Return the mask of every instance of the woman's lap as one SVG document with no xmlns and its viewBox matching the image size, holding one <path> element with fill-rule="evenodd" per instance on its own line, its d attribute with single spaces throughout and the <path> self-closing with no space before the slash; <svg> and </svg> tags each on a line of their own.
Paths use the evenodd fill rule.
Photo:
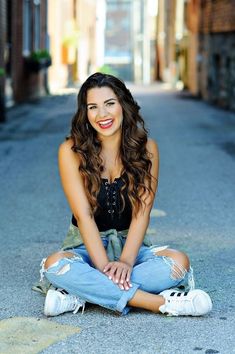
<svg viewBox="0 0 235 354">
<path fill-rule="evenodd" d="M 156 255 L 157 246 L 148 247 L 143 245 L 140 249 L 134 266 L 132 272 L 131 280 L 133 287 L 127 291 L 120 288 L 94 267 L 84 245 L 66 251 L 74 253 L 74 258 L 63 258 L 49 268 L 45 273 L 46 277 L 54 286 L 63 288 L 70 293 L 79 296 L 85 300 L 113 310 L 126 314 L 130 309 L 126 304 L 134 295 L 138 288 L 145 291 L 158 294 L 160 292 L 171 287 L 175 287 L 181 283 L 184 279 L 173 279 L 171 275 L 172 267 L 171 263 L 167 261 L 166 257 Z M 104 246 L 107 247 L 107 240 L 103 240 Z"/>
<path fill-rule="evenodd" d="M 165 249 L 169 246 L 162 246 L 154 245 L 150 247 L 142 245 L 139 251 L 134 265 L 132 270 L 131 281 L 138 284 L 142 290 L 154 293 L 158 293 L 165 289 L 176 287 L 180 282 L 184 283 L 184 278 L 187 278 L 187 273 L 185 270 L 185 275 L 180 278 L 176 279 L 172 276 L 172 268 L 174 261 L 168 257 L 160 256 L 157 255 L 157 252 L 161 250 Z M 86 250 L 85 245 L 82 245 L 69 251 L 73 252 L 73 253 L 82 257 L 84 261 L 92 267 L 94 267 L 87 251 Z M 104 246 L 107 246 L 106 242 L 104 240 Z"/>
</svg>

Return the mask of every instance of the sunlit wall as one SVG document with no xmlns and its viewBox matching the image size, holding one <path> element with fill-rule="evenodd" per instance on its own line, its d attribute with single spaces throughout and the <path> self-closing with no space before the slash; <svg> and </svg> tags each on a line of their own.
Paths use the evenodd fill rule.
<svg viewBox="0 0 235 354">
<path fill-rule="evenodd" d="M 53 64 L 49 71 L 49 85 L 52 92 L 62 87 L 69 87 L 84 81 L 88 75 L 98 70 L 115 74 L 125 80 L 130 81 L 149 83 L 155 80 L 156 76 L 156 28 L 158 1 L 152 0 L 48 0 L 48 25 L 50 48 L 53 60 Z"/>
</svg>

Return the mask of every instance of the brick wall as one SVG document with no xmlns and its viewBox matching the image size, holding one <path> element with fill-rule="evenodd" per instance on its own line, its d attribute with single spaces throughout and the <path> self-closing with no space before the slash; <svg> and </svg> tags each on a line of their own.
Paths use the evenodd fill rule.
<svg viewBox="0 0 235 354">
<path fill-rule="evenodd" d="M 201 41 L 201 46 L 203 58 L 200 75 L 200 81 L 202 97 L 225 108 L 235 110 L 235 39 L 234 32 L 222 33 L 214 33 L 213 35 L 205 34 L 204 35 Z"/>
<path fill-rule="evenodd" d="M 202 0 L 200 8 L 201 16 L 199 27 L 199 52 L 201 59 L 198 72 L 199 82 L 199 92 L 203 98 L 221 106 L 227 108 L 234 110 L 235 106 L 235 49 L 235 0 Z"/>
<path fill-rule="evenodd" d="M 235 0 L 185 0 L 186 12 L 186 27 L 188 31 L 179 44 L 179 49 L 185 49 L 185 70 L 188 75 L 179 77 L 193 94 L 201 96 L 202 98 L 225 108 L 235 110 Z M 158 39 L 158 51 L 161 66 L 163 61 L 161 56 L 162 52 L 168 53 L 166 48 L 170 48 L 175 50 L 176 46 L 167 35 L 164 26 L 157 29 L 166 33 L 162 46 L 162 51 L 160 53 L 161 38 Z M 163 18 L 167 16 L 166 5 L 169 1 L 159 0 L 159 24 L 163 24 Z M 177 57 L 177 64 L 179 68 L 182 55 Z M 167 21 L 168 31 L 171 29 L 170 20 Z M 175 0 L 169 3 L 172 8 Z M 164 78 L 161 70 L 160 78 Z M 166 68 L 167 64 L 165 61 L 163 67 Z M 164 13 L 161 12 L 164 5 Z"/>
<path fill-rule="evenodd" d="M 28 71 L 25 65 L 25 59 L 23 55 L 23 0 L 18 0 L 16 1 L 12 1 L 12 60 L 11 64 L 12 72 L 12 82 L 13 94 L 15 102 L 21 102 L 26 100 L 29 98 L 34 98 L 44 94 L 46 89 L 45 84 L 46 80 L 45 77 L 46 73 L 44 71 L 36 73 Z M 40 49 L 46 49 L 46 39 L 47 21 L 46 17 L 47 5 L 47 0 L 41 0 L 40 5 Z M 34 45 L 34 35 L 35 7 L 33 1 L 31 1 L 31 31 L 32 37 L 31 35 L 30 51 L 35 50 Z"/>
<path fill-rule="evenodd" d="M 201 16 L 200 31 L 204 33 L 208 33 L 210 32 L 214 33 L 235 31 L 235 0 L 201 0 Z"/>
</svg>

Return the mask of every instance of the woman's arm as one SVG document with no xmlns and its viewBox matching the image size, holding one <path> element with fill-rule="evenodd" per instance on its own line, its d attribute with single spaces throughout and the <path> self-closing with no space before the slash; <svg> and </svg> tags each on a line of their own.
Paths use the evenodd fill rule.
<svg viewBox="0 0 235 354">
<path fill-rule="evenodd" d="M 159 165 L 159 155 L 158 148 L 156 142 L 149 138 L 147 145 L 147 149 L 150 154 L 152 163 L 151 173 L 153 177 L 151 182 L 154 195 L 148 197 L 148 198 L 144 212 L 140 211 L 136 217 L 133 217 L 130 225 L 128 234 L 127 239 L 120 258 L 120 261 L 125 262 L 133 266 L 140 247 L 143 241 L 149 222 L 150 218 L 150 214 L 154 200 L 154 197 L 157 189 L 157 185 Z"/>
<path fill-rule="evenodd" d="M 118 265 L 118 262 L 114 262 L 115 264 L 110 263 L 105 267 L 106 273 L 108 270 L 108 275 L 111 276 L 114 281 L 122 284 L 126 284 L 125 289 L 128 290 L 130 283 L 128 284 L 132 267 L 134 264 L 140 247 L 143 241 L 147 228 L 149 224 L 150 217 L 150 213 L 154 201 L 154 197 L 157 189 L 158 174 L 159 166 L 159 157 L 158 148 L 156 142 L 149 138 L 147 145 L 147 149 L 151 156 L 152 164 L 151 173 L 153 177 L 151 182 L 154 195 L 148 197 L 146 201 L 146 206 L 144 211 L 140 211 L 136 217 L 133 216 L 129 229 L 127 238 L 120 257 L 120 265 Z M 128 266 L 123 266 L 123 264 Z"/>
<path fill-rule="evenodd" d="M 93 263 L 98 270 L 103 271 L 104 267 L 109 261 L 98 230 L 97 226 L 93 217 L 92 217 L 90 205 L 86 196 L 83 181 L 79 169 L 80 160 L 78 155 L 70 149 L 74 145 L 71 138 L 60 145 L 58 154 L 59 168 L 62 185 L 70 207 L 77 221 L 78 227 L 85 245 Z"/>
</svg>

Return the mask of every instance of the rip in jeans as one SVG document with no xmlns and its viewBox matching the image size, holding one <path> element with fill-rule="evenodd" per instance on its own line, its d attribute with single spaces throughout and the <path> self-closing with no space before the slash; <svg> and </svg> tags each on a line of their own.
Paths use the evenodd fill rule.
<svg viewBox="0 0 235 354">
<path fill-rule="evenodd" d="M 170 276 L 172 280 L 178 280 L 180 281 L 179 288 L 181 288 L 185 291 L 191 290 L 195 289 L 195 282 L 193 273 L 193 269 L 190 265 L 188 272 L 182 265 L 178 264 L 175 260 L 170 257 L 166 256 L 161 256 L 164 261 L 171 269 L 171 274 Z M 161 251 L 167 248 L 168 248 L 168 246 L 165 246 L 161 247 L 152 247 L 152 251 L 155 256 L 158 256 L 157 252 Z M 187 281 L 184 282 L 184 281 L 187 275 Z M 182 281 L 185 284 L 181 284 Z"/>
<path fill-rule="evenodd" d="M 81 255 L 75 255 L 75 254 L 71 257 L 63 257 L 51 265 L 46 269 L 45 268 L 45 263 L 47 259 L 48 258 L 43 258 L 40 264 L 41 267 L 40 272 L 40 281 L 43 281 L 45 272 L 46 272 L 51 268 L 58 266 L 60 261 L 64 259 L 65 259 L 69 262 L 68 263 L 62 266 L 56 273 L 56 275 L 62 275 L 68 272 L 69 271 L 71 266 L 70 265 L 74 260 L 78 260 L 83 261 L 83 259 Z"/>
<path fill-rule="evenodd" d="M 181 265 L 175 262 L 172 258 L 164 256 L 162 256 L 162 257 L 166 264 L 168 264 L 171 268 L 171 274 L 170 276 L 172 280 L 176 280 L 180 279 L 181 280 L 186 276 L 187 272 L 187 270 Z"/>
</svg>

